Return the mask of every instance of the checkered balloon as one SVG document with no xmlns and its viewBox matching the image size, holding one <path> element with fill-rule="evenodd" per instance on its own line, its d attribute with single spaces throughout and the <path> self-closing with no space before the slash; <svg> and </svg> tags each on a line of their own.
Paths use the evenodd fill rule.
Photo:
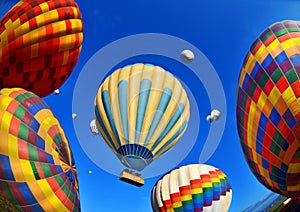
<svg viewBox="0 0 300 212">
<path fill-rule="evenodd" d="M 244 61 L 242 69 L 239 78 L 239 82 L 237 92 L 237 124 L 241 145 L 246 159 L 250 168 L 258 180 L 269 189 L 282 195 L 292 197 L 300 195 L 300 96 L 300 22 L 285 20 L 287 21 L 278 22 L 267 28 L 255 41 L 252 45 Z"/>
<path fill-rule="evenodd" d="M 21 0 L 6 13 L 0 22 L 0 88 L 5 88 L 20 87 L 35 93 L 41 97 L 48 95 L 58 88 L 64 83 L 71 73 L 77 62 L 81 49 L 83 38 L 83 26 L 81 14 L 77 4 L 72 0 Z"/>
</svg>

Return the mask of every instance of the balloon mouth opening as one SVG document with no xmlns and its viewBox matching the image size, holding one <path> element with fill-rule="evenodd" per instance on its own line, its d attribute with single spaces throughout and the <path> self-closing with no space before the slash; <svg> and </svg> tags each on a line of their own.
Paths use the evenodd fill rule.
<svg viewBox="0 0 300 212">
<path fill-rule="evenodd" d="M 77 181 L 77 176 L 76 167 L 75 170 L 72 168 L 70 169 L 66 172 L 65 173 L 69 180 L 76 189 L 78 191 L 79 191 L 78 180 Z"/>
<path fill-rule="evenodd" d="M 123 156 L 119 157 L 122 163 L 122 164 L 131 169 L 138 170 L 136 171 L 141 171 L 153 160 L 146 160 L 143 158 L 132 155 L 127 155 L 129 156 Z"/>
<path fill-rule="evenodd" d="M 117 155 L 122 164 L 127 167 L 134 170 L 141 171 L 149 164 L 153 161 L 153 154 L 146 147 L 136 144 L 128 144 L 121 146 L 117 151 Z"/>
</svg>

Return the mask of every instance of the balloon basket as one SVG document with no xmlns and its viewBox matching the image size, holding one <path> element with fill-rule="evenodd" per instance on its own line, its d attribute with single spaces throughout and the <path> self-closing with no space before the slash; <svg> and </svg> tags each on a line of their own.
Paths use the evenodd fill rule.
<svg viewBox="0 0 300 212">
<path fill-rule="evenodd" d="M 122 171 L 120 175 L 120 180 L 133 185 L 136 186 L 140 187 L 144 185 L 144 179 L 139 175 L 141 174 L 136 173 L 133 171 L 131 171 L 127 169 L 126 169 Z"/>
</svg>

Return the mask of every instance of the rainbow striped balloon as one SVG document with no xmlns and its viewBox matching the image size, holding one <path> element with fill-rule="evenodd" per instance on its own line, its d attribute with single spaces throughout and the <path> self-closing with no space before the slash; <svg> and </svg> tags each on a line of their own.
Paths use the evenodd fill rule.
<svg viewBox="0 0 300 212">
<path fill-rule="evenodd" d="M 134 64 L 114 71 L 101 85 L 96 96 L 95 103 L 95 118 L 98 129 L 106 142 L 125 166 L 139 171 L 143 169 L 154 160 L 174 146 L 186 130 L 187 125 L 190 113 L 189 108 L 189 102 L 186 93 L 181 84 L 174 76 L 160 67 L 147 64 Z"/>
<path fill-rule="evenodd" d="M 180 211 L 189 212 L 212 211 L 218 212 L 225 211 L 229 209 L 232 197 L 232 193 L 231 186 L 226 175 L 221 171 L 215 167 L 203 164 L 191 164 L 173 170 L 169 173 L 163 176 L 155 185 L 153 189 L 151 198 L 152 208 L 154 212 L 174 212 Z"/>
<path fill-rule="evenodd" d="M 76 169 L 74 161 L 69 145 L 62 128 L 46 103 L 33 93 L 17 88 L 12 89 L 2 89 L 0 92 L 0 193 L 19 209 L 25 211 L 80 211 L 80 207 Z"/>
<path fill-rule="evenodd" d="M 51 93 L 62 85 L 71 73 L 77 62 L 81 49 L 83 38 L 83 26 L 81 14 L 77 5 L 74 0 L 21 0 L 4 16 L 0 22 L 0 88 L 20 87 L 29 90 L 42 97 Z"/>
<path fill-rule="evenodd" d="M 291 197 L 300 195 L 300 100 L 300 22 L 287 20 L 273 24 L 262 33 L 255 41 L 252 45 L 244 61 L 242 69 L 240 74 L 237 92 L 237 123 L 240 140 L 245 157 L 252 171 L 258 180 L 269 189 L 280 194 Z"/>
</svg>

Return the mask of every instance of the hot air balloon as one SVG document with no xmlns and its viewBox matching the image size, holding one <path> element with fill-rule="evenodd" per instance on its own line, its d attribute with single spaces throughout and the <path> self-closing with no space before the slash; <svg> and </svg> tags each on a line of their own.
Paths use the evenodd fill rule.
<svg viewBox="0 0 300 212">
<path fill-rule="evenodd" d="M 20 87 L 33 92 L 41 97 L 51 94 L 56 89 L 64 83 L 71 73 L 77 62 L 81 49 L 83 37 L 83 26 L 81 14 L 77 5 L 73 0 L 21 0 L 1 19 L 0 26 L 0 88 Z"/>
<path fill-rule="evenodd" d="M 96 124 L 96 121 L 93 119 L 90 123 L 90 129 L 93 135 L 98 135 L 99 133 L 99 131 Z"/>
<path fill-rule="evenodd" d="M 299 102 L 300 94 L 300 83 L 299 79 L 300 69 L 300 22 L 285 20 L 287 21 L 278 22 L 268 27 L 255 41 L 252 45 L 244 61 L 239 78 L 239 82 L 237 90 L 237 124 L 241 145 L 246 159 L 252 171 L 258 180 L 266 187 L 275 192 L 288 197 L 294 197 L 300 195 L 300 115 L 300 106 Z"/>
<path fill-rule="evenodd" d="M 187 63 L 189 63 L 193 61 L 194 59 L 194 53 L 190 50 L 183 50 L 181 53 L 180 57 L 182 62 Z"/>
<path fill-rule="evenodd" d="M 169 173 L 163 176 L 154 186 L 152 190 L 151 201 L 153 212 L 182 211 L 212 211 L 219 212 L 228 211 L 232 197 L 232 191 L 230 183 L 226 175 L 220 170 L 212 166 L 201 164 L 191 164 L 173 170 Z"/>
<path fill-rule="evenodd" d="M 95 99 L 95 118 L 97 126 L 104 140 L 118 157 L 124 166 L 134 170 L 141 171 L 149 164 L 172 147 L 184 133 L 189 119 L 189 101 L 185 91 L 178 80 L 171 74 L 160 67 L 147 64 L 134 64 L 119 69 L 113 72 L 101 85 Z"/>
<path fill-rule="evenodd" d="M 54 95 L 58 95 L 60 92 L 59 88 L 58 90 L 57 88 L 54 92 Z"/>
<path fill-rule="evenodd" d="M 73 156 L 63 130 L 48 106 L 44 101 L 34 94 L 23 89 L 17 88 L 11 89 L 2 89 L 0 92 L 0 155 L 0 193 L 21 211 L 80 211 L 79 195 L 76 169 Z"/>
<path fill-rule="evenodd" d="M 72 119 L 76 119 L 77 118 L 77 114 L 76 113 L 72 113 Z"/>
<path fill-rule="evenodd" d="M 206 119 L 209 123 L 213 123 L 211 122 L 216 121 L 220 119 L 221 114 L 222 113 L 218 110 L 215 109 L 211 111 L 211 114 L 206 117 Z"/>
</svg>

